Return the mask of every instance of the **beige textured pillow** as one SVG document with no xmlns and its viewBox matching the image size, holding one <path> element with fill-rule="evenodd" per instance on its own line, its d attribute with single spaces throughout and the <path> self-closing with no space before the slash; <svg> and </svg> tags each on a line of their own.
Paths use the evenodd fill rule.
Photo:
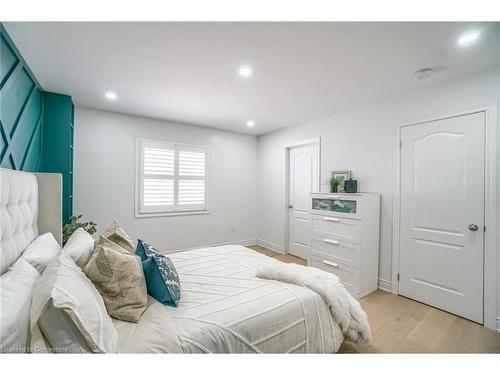
<svg viewBox="0 0 500 375">
<path fill-rule="evenodd" d="M 102 237 L 106 238 L 120 246 L 131 253 L 135 254 L 135 247 L 134 243 L 131 238 L 127 235 L 123 229 L 116 220 L 114 221 L 109 228 L 108 228 L 102 233 Z"/>
<path fill-rule="evenodd" d="M 93 255 L 83 269 L 84 272 L 93 283 L 101 295 L 109 315 L 117 319 L 132 322 L 137 322 L 147 307 L 147 290 L 141 260 L 138 256 L 129 253 L 120 246 L 113 242 L 101 236 L 95 247 Z"/>
<path fill-rule="evenodd" d="M 94 249 L 97 245 L 101 245 L 123 253 L 129 255 L 136 255 L 135 252 L 131 253 L 131 252 L 110 239 L 106 238 L 101 235 L 99 238 L 95 243 Z"/>
</svg>

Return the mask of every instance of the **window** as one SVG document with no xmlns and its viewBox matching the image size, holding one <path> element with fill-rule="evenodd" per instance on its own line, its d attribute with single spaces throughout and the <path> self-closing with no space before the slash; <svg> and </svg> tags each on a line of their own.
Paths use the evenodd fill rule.
<svg viewBox="0 0 500 375">
<path fill-rule="evenodd" d="M 194 213 L 207 211 L 207 182 L 208 160 L 208 150 L 207 146 L 192 145 L 144 139 L 138 139 L 137 146 L 138 155 L 137 160 L 138 179 L 136 188 L 137 192 L 136 215 L 145 216 L 181 213 Z"/>
</svg>

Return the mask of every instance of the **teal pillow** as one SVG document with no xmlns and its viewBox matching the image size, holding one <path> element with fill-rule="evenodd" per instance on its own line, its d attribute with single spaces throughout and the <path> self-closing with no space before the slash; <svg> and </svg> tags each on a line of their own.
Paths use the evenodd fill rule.
<svg viewBox="0 0 500 375">
<path fill-rule="evenodd" d="M 135 253 L 141 258 L 147 287 L 148 294 L 156 299 L 163 304 L 177 307 L 180 299 L 181 288 L 178 274 L 172 261 L 167 257 L 152 246 L 139 239 Z"/>
<path fill-rule="evenodd" d="M 137 243 L 136 250 L 135 254 L 139 256 L 141 259 L 141 261 L 144 261 L 148 259 L 148 254 L 147 256 L 145 246 L 143 241 L 139 239 Z"/>
<path fill-rule="evenodd" d="M 169 304 L 167 303 L 172 300 L 169 292 L 165 285 L 160 271 L 156 263 L 152 257 L 142 262 L 143 269 L 146 281 L 147 293 L 156 299 L 163 304 Z"/>
</svg>

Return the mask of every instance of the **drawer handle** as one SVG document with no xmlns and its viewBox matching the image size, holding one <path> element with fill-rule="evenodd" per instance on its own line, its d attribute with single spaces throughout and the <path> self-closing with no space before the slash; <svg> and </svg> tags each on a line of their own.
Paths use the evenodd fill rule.
<svg viewBox="0 0 500 375">
<path fill-rule="evenodd" d="M 335 222 L 339 222 L 339 219 L 337 218 L 328 217 L 324 217 L 324 220 L 327 221 Z"/>
<path fill-rule="evenodd" d="M 339 245 L 339 241 L 328 239 L 324 239 L 323 241 L 330 244 Z"/>
<path fill-rule="evenodd" d="M 327 260 L 323 260 L 323 263 L 330 266 L 337 268 L 338 268 L 338 264 Z"/>
</svg>

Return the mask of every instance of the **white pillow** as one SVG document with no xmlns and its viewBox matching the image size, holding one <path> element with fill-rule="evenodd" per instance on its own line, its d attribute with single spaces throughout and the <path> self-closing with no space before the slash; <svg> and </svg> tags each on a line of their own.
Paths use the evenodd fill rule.
<svg viewBox="0 0 500 375">
<path fill-rule="evenodd" d="M 26 352 L 30 342 L 30 326 L 29 322 L 31 305 L 34 286 L 40 277 L 39 272 L 31 265 L 21 258 L 15 262 L 10 271 L 0 277 L 0 348 L 1 352 Z"/>
<path fill-rule="evenodd" d="M 70 237 L 64 246 L 62 252 L 67 255 L 69 255 L 80 268 L 82 268 L 86 265 L 92 254 L 94 247 L 94 240 L 91 235 L 82 228 L 78 228 Z"/>
<path fill-rule="evenodd" d="M 58 352 L 74 352 L 78 353 L 91 351 L 96 352 L 115 353 L 117 349 L 118 335 L 106 310 L 102 298 L 92 283 L 68 255 L 62 254 L 57 260 L 49 264 L 42 275 L 34 291 L 31 313 L 31 329 L 33 334 L 39 329 L 52 349 Z"/>
<path fill-rule="evenodd" d="M 51 261 L 55 259 L 59 256 L 61 252 L 61 248 L 55 239 L 53 235 L 49 232 L 39 236 L 29 244 L 29 245 L 21 256 L 25 260 L 38 270 L 39 273 L 42 274 L 45 268 Z"/>
</svg>

